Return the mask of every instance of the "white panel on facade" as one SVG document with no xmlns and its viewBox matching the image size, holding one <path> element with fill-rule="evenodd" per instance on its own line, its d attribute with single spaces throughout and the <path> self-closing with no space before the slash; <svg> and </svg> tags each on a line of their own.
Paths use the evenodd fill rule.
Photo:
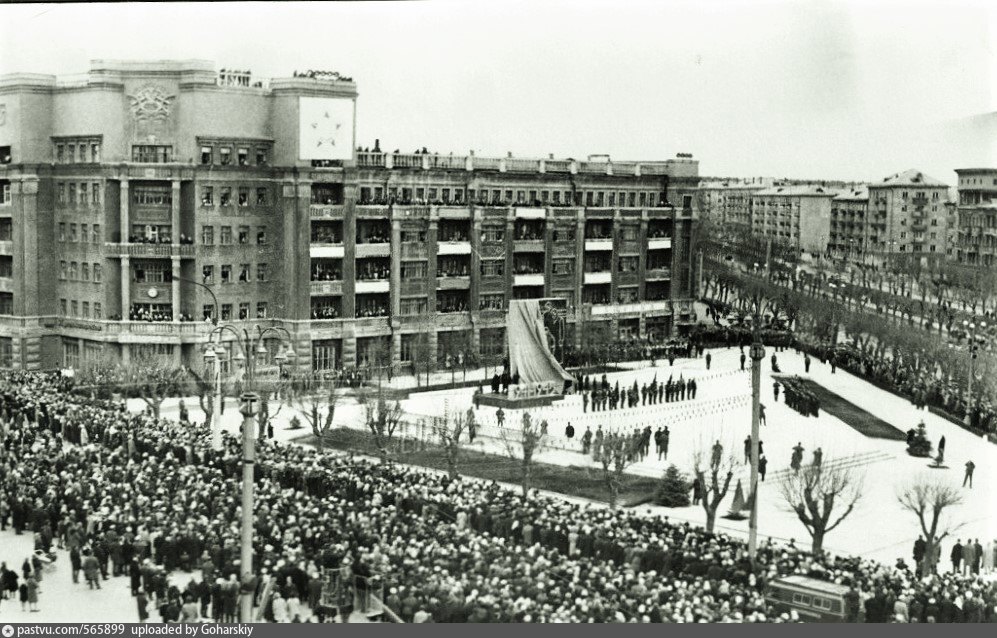
<svg viewBox="0 0 997 638">
<path fill-rule="evenodd" d="M 335 98 L 299 97 L 299 160 L 349 160 L 353 158 L 353 143 L 354 103 L 353 99 Z"/>
<path fill-rule="evenodd" d="M 470 242 L 464 241 L 466 242 L 440 242 L 437 247 L 437 251 L 438 255 L 467 255 L 471 254 L 471 247 Z"/>
<path fill-rule="evenodd" d="M 355 293 L 359 294 L 368 293 L 385 293 L 389 292 L 389 288 L 390 282 L 387 280 L 378 280 L 376 281 L 356 281 L 355 286 Z"/>
<path fill-rule="evenodd" d="M 344 258 L 344 246 L 313 246 L 310 247 L 310 257 L 315 258 Z"/>
<path fill-rule="evenodd" d="M 648 240 L 648 249 L 654 250 L 655 249 L 667 249 L 671 248 L 671 238 L 656 238 Z"/>
</svg>

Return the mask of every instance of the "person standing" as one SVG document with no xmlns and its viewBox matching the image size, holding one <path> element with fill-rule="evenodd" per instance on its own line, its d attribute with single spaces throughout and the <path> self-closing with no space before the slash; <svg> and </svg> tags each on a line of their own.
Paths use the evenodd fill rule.
<svg viewBox="0 0 997 638">
<path fill-rule="evenodd" d="M 972 460 L 968 460 L 965 465 L 965 473 L 964 480 L 962 486 L 965 487 L 968 481 L 969 489 L 972 489 L 973 477 L 973 473 L 975 469 L 975 464 Z"/>
<path fill-rule="evenodd" d="M 38 605 L 38 598 L 40 591 L 40 586 L 33 573 L 27 580 L 26 586 L 27 584 L 28 603 L 30 612 L 39 612 Z"/>
<path fill-rule="evenodd" d="M 74 584 L 77 584 L 80 571 L 82 568 L 82 558 L 78 547 L 74 546 L 70 551 L 70 558 L 72 573 L 72 580 Z"/>
<path fill-rule="evenodd" d="M 963 556 L 961 540 L 957 540 L 951 551 L 950 556 L 954 572 L 958 574 L 960 571 L 960 566 Z"/>
<path fill-rule="evenodd" d="M 809 355 L 805 354 L 804 359 L 805 373 L 809 373 L 811 362 Z"/>
<path fill-rule="evenodd" d="M 746 356 L 742 349 L 739 357 L 740 363 L 740 370 L 742 371 L 746 370 L 745 369 Z"/>
<path fill-rule="evenodd" d="M 967 574 L 971 572 L 975 558 L 975 547 L 971 539 L 967 539 L 966 543 L 962 546 L 962 573 Z"/>
<path fill-rule="evenodd" d="M 723 448 L 719 440 L 718 439 L 712 448 L 711 467 L 715 469 L 720 467 Z"/>
<path fill-rule="evenodd" d="M 570 440 L 574 438 L 575 430 L 569 421 L 566 427 L 565 434 L 566 438 Z"/>
<path fill-rule="evenodd" d="M 758 470 L 761 482 L 764 482 L 767 468 L 767 460 L 765 456 L 761 455 L 758 462 Z"/>
<path fill-rule="evenodd" d="M 747 436 L 744 441 L 744 464 L 750 463 L 751 455 L 751 437 Z"/>
<path fill-rule="evenodd" d="M 144 623 L 149 619 L 148 604 L 148 600 L 143 590 L 139 589 L 136 597 L 136 601 L 139 623 Z"/>
<path fill-rule="evenodd" d="M 711 353 L 707 352 L 705 356 L 706 370 L 710 370 L 711 365 L 712 357 Z"/>
</svg>

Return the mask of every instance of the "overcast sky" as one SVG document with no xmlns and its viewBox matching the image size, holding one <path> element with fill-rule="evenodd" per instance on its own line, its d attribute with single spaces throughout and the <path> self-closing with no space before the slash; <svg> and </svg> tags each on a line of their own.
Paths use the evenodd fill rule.
<svg viewBox="0 0 997 638">
<path fill-rule="evenodd" d="M 480 2 L 132 4 L 0 6 L 0 72 L 85 73 L 91 58 L 194 58 L 214 60 L 218 67 L 243 68 L 265 77 L 290 75 L 295 69 L 337 70 L 359 82 L 358 141 L 367 146 L 379 137 L 384 148 L 497 155 L 582 157 L 607 152 L 615 159 L 666 159 L 681 151 L 695 154 L 702 175 L 876 179 L 914 166 L 953 184 L 952 168 L 997 165 L 997 114 L 997 84 L 997 3 L 979 1 L 889 2 L 765 2 L 702 0 L 696 2 L 498 1 Z"/>
</svg>

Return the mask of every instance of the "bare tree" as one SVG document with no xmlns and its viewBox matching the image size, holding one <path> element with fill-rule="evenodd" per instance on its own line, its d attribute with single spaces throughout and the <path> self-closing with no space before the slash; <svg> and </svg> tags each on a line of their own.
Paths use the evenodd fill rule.
<svg viewBox="0 0 997 638">
<path fill-rule="evenodd" d="M 205 428 L 211 431 L 216 389 L 214 381 L 214 372 L 209 366 L 201 372 L 199 372 L 193 368 L 188 368 L 187 372 L 192 382 L 192 388 L 198 398 L 199 405 L 205 416 Z M 222 413 L 224 410 L 224 399 L 221 406 Z"/>
<path fill-rule="evenodd" d="M 289 391 L 289 402 L 304 418 L 311 428 L 318 441 L 319 450 L 324 447 L 324 438 L 332 426 L 339 397 L 336 381 L 331 378 L 325 379 L 320 376 L 304 375 L 291 383 Z"/>
<path fill-rule="evenodd" d="M 474 415 L 473 410 L 469 409 L 466 415 L 459 414 L 453 415 L 445 414 L 441 417 L 434 418 L 433 425 L 435 432 L 439 437 L 444 451 L 450 478 L 456 478 L 460 475 L 457 469 L 464 433 L 474 428 Z"/>
<path fill-rule="evenodd" d="M 358 400 L 365 408 L 365 420 L 367 427 L 373 438 L 382 462 L 386 464 L 389 460 L 391 442 L 403 416 L 400 404 L 397 400 L 389 401 L 385 395 L 383 386 L 378 385 L 374 396 L 369 396 L 365 393 L 359 393 Z"/>
<path fill-rule="evenodd" d="M 637 460 L 640 443 L 631 436 L 623 435 L 611 435 L 604 440 L 600 458 L 603 471 L 603 478 L 609 493 L 609 507 L 614 510 L 617 506 L 620 492 L 624 482 L 625 469 Z"/>
<path fill-rule="evenodd" d="M 137 356 L 126 366 L 119 363 L 103 360 L 83 370 L 77 377 L 76 389 L 90 388 L 105 391 L 109 389 L 118 391 L 129 397 L 141 398 L 152 411 L 155 418 L 159 419 L 161 406 L 166 398 L 180 395 L 186 387 L 189 373 L 187 369 L 176 365 L 166 358 L 151 356 Z"/>
<path fill-rule="evenodd" d="M 497 428 L 507 453 L 511 458 L 520 462 L 521 468 L 521 481 L 524 497 L 528 496 L 532 483 L 534 457 L 543 447 L 546 435 L 540 424 L 533 419 L 529 413 L 524 413 L 522 419 L 521 426 L 518 430 L 509 427 Z"/>
<path fill-rule="evenodd" d="M 717 510 L 728 491 L 733 477 L 736 460 L 732 455 L 719 459 L 718 463 L 711 462 L 708 467 L 704 467 L 704 454 L 701 448 L 694 452 L 694 475 L 700 486 L 703 506 L 706 517 L 706 532 L 713 532 Z"/>
<path fill-rule="evenodd" d="M 816 465 L 812 464 L 806 466 L 799 472 L 785 474 L 780 484 L 781 493 L 791 510 L 795 512 L 812 538 L 812 551 L 815 555 L 821 552 L 826 534 L 833 530 L 852 512 L 862 493 L 862 481 L 852 469 L 825 463 Z M 844 508 L 833 523 L 831 519 L 836 506 L 840 509 Z"/>
<path fill-rule="evenodd" d="M 916 515 L 926 542 L 922 570 L 923 574 L 933 573 L 936 568 L 935 554 L 936 548 L 947 535 L 959 527 L 942 520 L 942 515 L 946 509 L 962 503 L 962 496 L 956 486 L 923 477 L 899 489 L 897 496 L 900 506 Z"/>
</svg>

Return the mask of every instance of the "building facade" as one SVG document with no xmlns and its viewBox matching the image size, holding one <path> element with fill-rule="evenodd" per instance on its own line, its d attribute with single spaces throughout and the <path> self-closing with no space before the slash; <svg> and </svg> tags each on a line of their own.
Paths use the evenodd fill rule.
<svg viewBox="0 0 997 638">
<path fill-rule="evenodd" d="M 751 231 L 755 236 L 770 238 L 775 242 L 815 255 L 824 254 L 827 250 L 830 234 L 832 200 L 838 193 L 823 186 L 811 185 L 776 186 L 755 192 L 752 196 L 751 211 Z"/>
<path fill-rule="evenodd" d="M 866 216 L 868 226 L 868 252 L 885 256 L 898 254 L 919 257 L 925 260 L 945 260 L 946 252 L 948 215 L 945 204 L 948 200 L 948 186 L 939 180 L 930 177 L 917 170 L 913 169 L 868 184 L 869 210 Z"/>
<path fill-rule="evenodd" d="M 850 258 L 860 257 L 866 253 L 868 248 L 870 227 L 866 222 L 869 198 L 868 189 L 864 186 L 858 186 L 839 193 L 832 200 L 828 252 Z"/>
<path fill-rule="evenodd" d="M 775 181 L 770 178 L 732 178 L 730 179 L 713 179 L 701 181 L 699 193 L 700 204 L 698 208 L 703 216 L 716 224 L 736 226 L 742 229 L 750 228 L 752 213 L 752 196 L 757 192 L 771 187 Z"/>
<path fill-rule="evenodd" d="M 152 355 L 191 365 L 199 360 L 214 320 L 249 330 L 279 322 L 290 332 L 299 368 L 331 369 L 377 362 L 401 369 L 413 358 L 440 360 L 457 351 L 500 357 L 504 344 L 504 310 L 510 298 L 563 297 L 568 301 L 568 336 L 577 347 L 596 332 L 625 337 L 674 335 L 691 317 L 693 227 L 698 164 L 688 157 L 656 162 L 614 162 L 601 155 L 586 161 L 389 153 L 358 149 L 354 138 L 356 83 L 333 72 L 255 81 L 248 72 L 216 72 L 211 62 L 95 62 L 85 79 L 68 81 L 46 75 L 18 74 L 0 78 L 0 365 L 30 369 L 77 366 L 107 355 L 125 361 Z"/>
<path fill-rule="evenodd" d="M 957 169 L 958 181 L 958 196 L 955 214 L 957 229 L 955 240 L 954 257 L 960 263 L 991 268 L 997 265 L 997 169 L 992 168 L 988 169 Z"/>
</svg>

